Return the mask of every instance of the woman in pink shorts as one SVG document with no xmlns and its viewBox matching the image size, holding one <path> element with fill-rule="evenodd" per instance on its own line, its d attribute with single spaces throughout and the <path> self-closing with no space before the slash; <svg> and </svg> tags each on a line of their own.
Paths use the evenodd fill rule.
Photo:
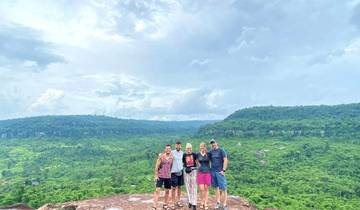
<svg viewBox="0 0 360 210">
<path fill-rule="evenodd" d="M 200 200 L 201 204 L 199 208 L 208 210 L 209 208 L 207 204 L 208 202 L 209 188 L 211 184 L 210 162 L 210 156 L 211 154 L 207 151 L 206 144 L 201 142 L 200 146 L 200 150 L 198 154 L 197 153 L 198 171 L 197 182 L 199 186 L 200 192 Z"/>
</svg>

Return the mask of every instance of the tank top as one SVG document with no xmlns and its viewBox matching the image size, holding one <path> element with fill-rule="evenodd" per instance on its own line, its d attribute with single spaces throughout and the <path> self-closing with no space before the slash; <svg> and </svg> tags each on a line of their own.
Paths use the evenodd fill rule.
<svg viewBox="0 0 360 210">
<path fill-rule="evenodd" d="M 164 153 L 160 158 L 161 160 L 160 165 L 158 170 L 158 174 L 159 178 L 171 178 L 171 166 L 173 161 L 173 157 L 171 154 L 167 159 L 167 157 Z"/>
</svg>

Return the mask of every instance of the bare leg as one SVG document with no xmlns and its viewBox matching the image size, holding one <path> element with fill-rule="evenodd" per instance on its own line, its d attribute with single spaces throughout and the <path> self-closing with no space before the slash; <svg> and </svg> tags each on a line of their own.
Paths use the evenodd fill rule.
<svg viewBox="0 0 360 210">
<path fill-rule="evenodd" d="M 208 185 L 204 185 L 204 193 L 203 191 L 204 199 L 204 205 L 207 206 L 208 204 L 209 189 L 209 186 Z"/>
<path fill-rule="evenodd" d="M 204 186 L 205 185 L 201 184 L 200 183 L 199 188 L 200 194 L 199 192 L 200 198 L 200 204 L 203 205 L 204 203 Z"/>
<path fill-rule="evenodd" d="M 221 196 L 223 201 L 223 205 L 226 206 L 227 204 L 227 191 L 225 190 L 226 191 L 221 191 Z"/>
<path fill-rule="evenodd" d="M 171 191 L 172 201 L 174 205 L 176 204 L 177 200 L 176 196 L 177 192 L 178 187 L 177 189 L 177 187 L 172 187 Z"/>
<path fill-rule="evenodd" d="M 216 188 L 215 189 L 216 200 L 219 204 L 220 202 L 220 192 L 218 187 Z"/>
<path fill-rule="evenodd" d="M 165 189 L 165 197 L 164 201 L 165 199 L 164 204 L 167 205 L 168 205 L 169 199 L 169 193 L 170 195 L 169 189 Z"/>
<path fill-rule="evenodd" d="M 156 207 L 156 209 L 158 205 L 158 201 L 160 193 L 161 188 L 156 188 L 156 190 L 155 190 L 153 199 L 154 203 L 154 207 Z"/>
<path fill-rule="evenodd" d="M 177 188 L 177 192 L 178 198 L 177 196 L 177 201 L 180 201 L 181 197 L 181 186 L 178 186 Z"/>
</svg>

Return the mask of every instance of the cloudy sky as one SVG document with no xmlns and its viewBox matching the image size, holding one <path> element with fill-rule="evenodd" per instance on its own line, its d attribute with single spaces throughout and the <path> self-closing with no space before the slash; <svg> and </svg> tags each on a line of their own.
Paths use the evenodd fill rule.
<svg viewBox="0 0 360 210">
<path fill-rule="evenodd" d="M 35 1 L 0 0 L 0 119 L 53 114 L 101 114 L 125 118 L 165 120 L 221 119 L 239 108 L 264 105 L 294 105 L 335 104 L 360 102 L 360 0 L 185 0 L 59 0 Z"/>
</svg>

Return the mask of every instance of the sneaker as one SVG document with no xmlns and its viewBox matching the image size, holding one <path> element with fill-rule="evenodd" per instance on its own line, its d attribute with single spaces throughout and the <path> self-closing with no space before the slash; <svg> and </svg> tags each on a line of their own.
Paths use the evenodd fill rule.
<svg viewBox="0 0 360 210">
<path fill-rule="evenodd" d="M 223 206 L 218 202 L 217 202 L 214 208 L 217 209 L 219 209 Z"/>
<path fill-rule="evenodd" d="M 223 210 L 228 210 L 228 207 L 227 206 L 223 206 Z"/>
</svg>

